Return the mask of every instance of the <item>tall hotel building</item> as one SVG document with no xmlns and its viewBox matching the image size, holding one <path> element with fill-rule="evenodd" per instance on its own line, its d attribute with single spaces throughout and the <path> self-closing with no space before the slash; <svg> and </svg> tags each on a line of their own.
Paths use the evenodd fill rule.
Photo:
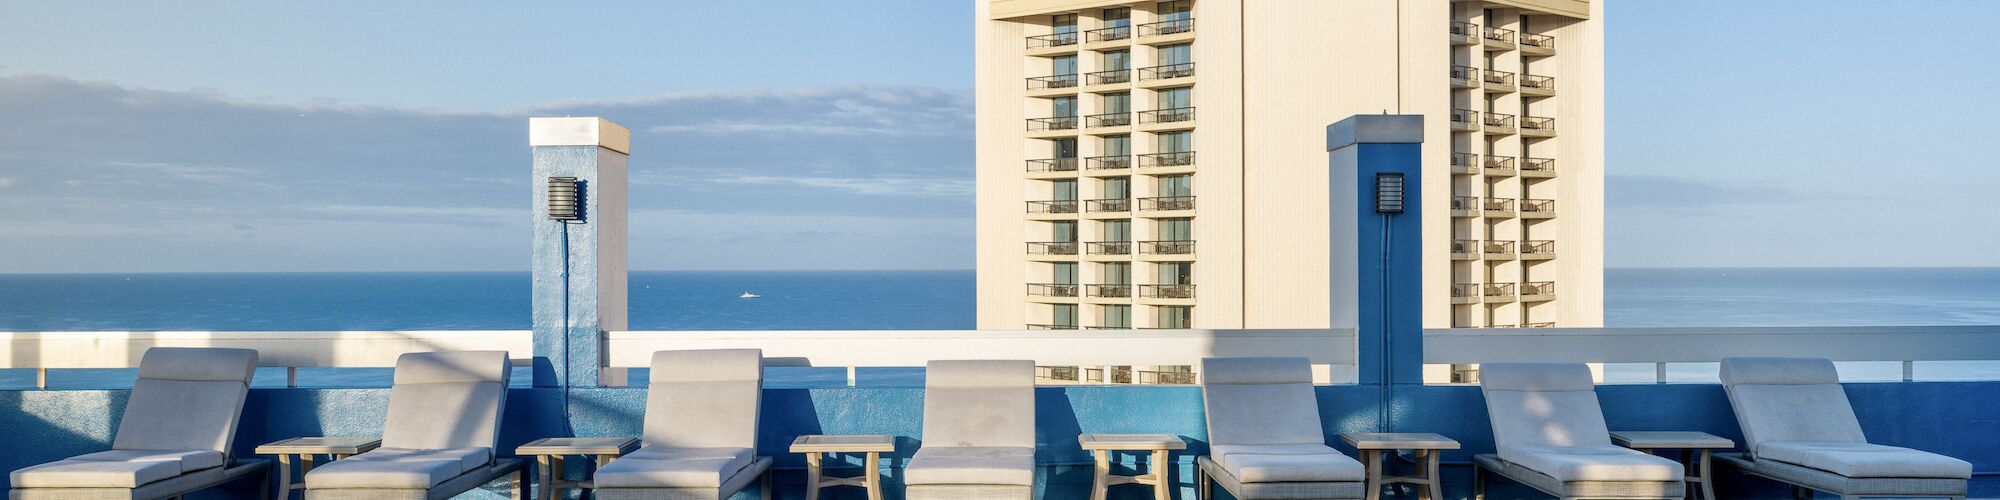
<svg viewBox="0 0 2000 500">
<path fill-rule="evenodd" d="M 1423 160 L 1424 315 L 1426 327 L 1600 326 L 1602 321 L 1603 91 L 1602 0 L 1178 0 L 1174 1 L 976 0 L 978 324 L 981 329 L 1164 328 L 1325 328 L 1329 320 L 1328 161 L 1323 127 L 1348 115 L 1386 113 L 1426 115 Z"/>
</svg>

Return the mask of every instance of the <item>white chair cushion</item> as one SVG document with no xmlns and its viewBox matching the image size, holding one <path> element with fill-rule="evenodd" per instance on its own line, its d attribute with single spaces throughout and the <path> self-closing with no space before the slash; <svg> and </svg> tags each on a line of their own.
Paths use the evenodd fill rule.
<svg viewBox="0 0 2000 500">
<path fill-rule="evenodd" d="M 909 461 L 905 470 L 906 485 L 961 485 L 968 484 L 991 485 L 1033 485 L 1034 467 L 1034 449 L 1025 447 L 940 447 L 924 446 Z"/>
<path fill-rule="evenodd" d="M 382 445 L 386 448 L 424 449 L 495 448 L 506 396 L 510 365 L 505 351 L 408 352 L 399 357 L 395 370 L 386 423 L 382 435 Z"/>
<path fill-rule="evenodd" d="M 1830 360 L 1808 358 L 1726 358 L 1721 362 L 1720 377 L 1745 438 L 1745 449 L 1757 455 L 1765 442 L 1838 442 L 1863 443 L 1867 441 L 1843 387 L 1839 384 L 1836 367 Z"/>
<path fill-rule="evenodd" d="M 1294 357 L 1237 357 L 1233 358 L 1204 358 L 1202 362 L 1202 396 L 1210 442 L 1217 445 L 1307 444 L 1322 446 L 1326 438 L 1319 415 L 1309 359 Z"/>
<path fill-rule="evenodd" d="M 762 352 L 756 349 L 717 350 L 658 351 L 653 355 L 642 443 L 644 447 L 679 448 L 756 448 L 761 398 Z"/>
<path fill-rule="evenodd" d="M 113 442 L 112 450 L 187 450 L 206 449 L 224 453 L 230 449 L 258 357 L 255 350 L 208 348 L 176 348 L 156 347 L 146 351 Z"/>
<path fill-rule="evenodd" d="M 965 447 L 1035 447 L 1035 366 L 1032 361 L 1018 360 L 941 360 L 928 362 L 926 370 L 926 387 L 924 396 L 923 441 L 930 446 Z"/>
<path fill-rule="evenodd" d="M 1826 443 L 1773 442 L 1763 444 L 1756 455 L 1757 460 L 1772 460 L 1825 471 L 1852 478 L 1927 478 L 1970 479 L 1973 466 L 1969 462 L 1946 456 L 1905 448 L 1864 443 L 1831 442 Z"/>
<path fill-rule="evenodd" d="M 11 486 L 18 488 L 90 488 L 94 487 L 131 488 L 191 472 L 221 466 L 224 460 L 222 453 L 208 450 L 177 451 L 129 450 L 114 450 L 83 455 L 13 471 L 10 475 Z"/>
<path fill-rule="evenodd" d="M 1481 366 L 1480 382 L 1491 422 L 1496 447 L 1525 446 L 1567 447 L 1576 446 L 1611 446 L 1608 428 L 1595 393 L 1591 373 L 1585 364 L 1490 363 Z"/>
<path fill-rule="evenodd" d="M 1216 445 L 1211 448 L 1211 459 L 1242 483 L 1361 481 L 1365 479 L 1365 467 L 1358 461 L 1323 444 L 1286 444 L 1282 445 Z"/>
<path fill-rule="evenodd" d="M 748 448 L 676 448 L 647 446 L 634 453 L 619 458 L 599 469 L 593 477 L 598 488 L 718 488 L 754 461 L 754 452 Z"/>
<path fill-rule="evenodd" d="M 1668 459 L 1617 446 L 1500 446 L 1497 451 L 1502 459 L 1565 482 L 1578 481 L 1683 481 L 1684 468 L 1680 464 Z"/>
<path fill-rule="evenodd" d="M 426 489 L 490 463 L 491 450 L 487 448 L 468 448 L 433 450 L 422 450 L 391 448 L 381 448 L 316 467 L 306 475 L 305 481 L 309 489 Z"/>
</svg>

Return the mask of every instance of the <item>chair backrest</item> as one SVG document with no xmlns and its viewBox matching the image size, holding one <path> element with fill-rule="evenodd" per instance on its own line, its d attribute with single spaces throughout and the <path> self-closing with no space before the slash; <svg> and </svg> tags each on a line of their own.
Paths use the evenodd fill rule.
<svg viewBox="0 0 2000 500">
<path fill-rule="evenodd" d="M 1769 442 L 1867 442 L 1838 376 L 1837 371 L 1831 360 L 1810 358 L 1727 358 L 1721 361 L 1720 376 L 1746 442 L 1745 448 L 1754 455 L 1761 444 Z"/>
<path fill-rule="evenodd" d="M 407 353 L 400 356 L 395 369 L 386 425 L 382 438 L 382 447 L 426 450 L 481 447 L 491 449 L 495 447 L 503 413 L 510 371 L 507 351 L 452 351 Z"/>
<path fill-rule="evenodd" d="M 229 455 L 240 419 L 249 384 L 257 365 L 258 352 L 245 349 L 155 347 L 147 350 L 142 357 L 138 378 L 133 387 L 113 442 L 113 450 L 213 450 Z"/>
<path fill-rule="evenodd" d="M 1596 394 L 1591 371 L 1586 364 L 1490 363 L 1479 366 L 1481 386 L 1492 426 L 1495 443 L 1503 459 L 1508 458 L 1508 448 L 1515 446 L 1611 446 L 1608 429 Z"/>
<path fill-rule="evenodd" d="M 1209 440 L 1212 445 L 1301 444 L 1325 444 L 1325 436 L 1312 383 L 1310 360 L 1302 357 L 1232 357 L 1203 359 L 1201 371 L 1203 401 Z"/>
<path fill-rule="evenodd" d="M 653 353 L 643 439 L 644 445 L 680 448 L 757 448 L 763 362 L 761 350 L 755 349 L 660 351 Z"/>
<path fill-rule="evenodd" d="M 986 360 L 982 361 L 932 361 L 927 364 L 923 427 L 923 446 L 940 447 L 1035 447 L 1035 367 L 1032 361 L 1016 360 Z"/>
</svg>

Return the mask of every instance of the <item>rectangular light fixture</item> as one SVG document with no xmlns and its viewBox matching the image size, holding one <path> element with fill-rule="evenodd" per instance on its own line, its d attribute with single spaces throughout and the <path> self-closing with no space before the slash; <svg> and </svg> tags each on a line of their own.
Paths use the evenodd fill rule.
<svg viewBox="0 0 2000 500">
<path fill-rule="evenodd" d="M 1376 212 L 1380 214 L 1399 214 L 1404 212 L 1405 196 L 1405 178 L 1403 173 L 1378 173 L 1375 178 Z"/>
<path fill-rule="evenodd" d="M 548 217 L 553 220 L 562 221 L 578 221 L 583 219 L 582 208 L 582 195 L 581 182 L 575 177 L 549 177 L 547 191 Z"/>
</svg>

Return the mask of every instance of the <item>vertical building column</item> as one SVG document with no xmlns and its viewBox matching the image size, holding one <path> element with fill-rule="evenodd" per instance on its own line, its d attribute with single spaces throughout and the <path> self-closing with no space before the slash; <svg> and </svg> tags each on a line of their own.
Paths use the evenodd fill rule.
<svg viewBox="0 0 2000 500">
<path fill-rule="evenodd" d="M 627 329 L 627 173 L 629 153 L 629 130 L 598 117 L 578 118 L 531 118 L 529 123 L 533 165 L 533 205 L 532 312 L 535 386 L 593 386 L 622 384 L 622 377 L 604 375 L 603 332 Z M 566 191 L 573 181 L 574 196 Z"/>
<path fill-rule="evenodd" d="M 1336 330 L 1351 329 L 1356 333 L 1357 377 L 1360 384 L 1383 386 L 1382 425 L 1386 428 L 1388 403 L 1394 384 L 1422 384 L 1421 272 L 1421 146 L 1424 122 L 1421 115 L 1355 115 L 1326 127 L 1330 166 L 1330 191 L 1331 325 Z"/>
</svg>

